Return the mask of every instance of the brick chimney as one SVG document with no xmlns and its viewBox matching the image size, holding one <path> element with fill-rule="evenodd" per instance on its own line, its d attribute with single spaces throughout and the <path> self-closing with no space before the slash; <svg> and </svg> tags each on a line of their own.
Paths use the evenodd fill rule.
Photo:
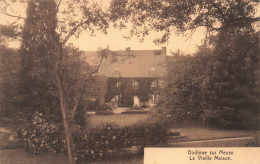
<svg viewBox="0 0 260 164">
<path fill-rule="evenodd" d="M 162 55 L 166 56 L 167 52 L 167 48 L 166 47 L 162 47 L 161 50 L 161 55 Z"/>
</svg>

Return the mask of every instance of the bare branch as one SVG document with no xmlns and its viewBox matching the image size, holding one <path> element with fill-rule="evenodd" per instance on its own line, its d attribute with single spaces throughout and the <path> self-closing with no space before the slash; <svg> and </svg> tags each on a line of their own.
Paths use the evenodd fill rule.
<svg viewBox="0 0 260 164">
<path fill-rule="evenodd" d="M 88 20 L 85 21 L 80 23 L 73 28 L 61 43 L 62 45 L 66 43 L 70 38 L 71 36 L 75 34 L 75 33 L 78 29 L 79 28 L 85 24 L 85 22 L 86 24 Z"/>
<path fill-rule="evenodd" d="M 196 31 L 197 28 L 193 29 L 195 30 L 192 30 L 190 35 L 185 41 L 185 42 L 189 39 L 191 39 L 193 35 Z"/>
<path fill-rule="evenodd" d="M 62 0 L 59 0 L 58 5 L 57 3 L 56 11 L 60 10 L 59 9 L 59 5 L 60 6 Z"/>
<path fill-rule="evenodd" d="M 73 108 L 72 113 L 70 119 L 70 123 L 71 125 L 74 118 L 75 113 L 78 106 L 80 100 L 82 96 L 77 100 L 75 98 L 75 102 L 76 102 Z M 83 95 L 83 94 L 82 93 L 82 95 Z"/>
<path fill-rule="evenodd" d="M 98 65 L 94 71 L 92 71 L 92 74 L 96 73 L 96 71 L 97 73 L 102 63 L 104 57 L 102 56 Z"/>
<path fill-rule="evenodd" d="M 26 18 L 19 16 L 10 14 L 5 11 L 6 10 L 1 9 L 0 13 L 7 16 L 16 18 L 21 19 L 22 19 L 26 20 Z"/>
<path fill-rule="evenodd" d="M 75 100 L 75 104 L 72 110 L 72 113 L 70 119 L 70 125 L 71 127 L 74 117 L 75 114 L 79 103 L 83 97 L 84 93 L 85 93 L 86 83 L 86 81 L 83 85 L 82 90 L 78 99 L 76 101 L 76 97 Z"/>
<path fill-rule="evenodd" d="M 238 22 L 236 23 L 240 22 L 249 23 L 256 22 L 260 21 L 260 17 L 256 17 L 254 18 L 250 17 L 246 17 L 244 18 L 239 18 L 233 19 L 228 23 L 234 23 Z"/>
<path fill-rule="evenodd" d="M 218 28 L 219 27 L 214 27 L 210 25 L 206 24 L 199 24 L 194 28 L 200 27 L 206 27 L 213 30 L 218 31 L 222 30 L 223 28 L 223 26 Z M 195 27 L 191 27 L 193 28 Z"/>
<path fill-rule="evenodd" d="M 75 80 L 69 84 L 69 87 L 68 85 L 66 93 L 68 93 L 70 91 L 71 87 L 75 85 L 79 80 L 80 79 L 77 79 Z"/>
</svg>

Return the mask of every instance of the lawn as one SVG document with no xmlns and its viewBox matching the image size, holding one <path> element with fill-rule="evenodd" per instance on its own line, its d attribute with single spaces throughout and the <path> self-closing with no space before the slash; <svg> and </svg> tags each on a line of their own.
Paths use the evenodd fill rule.
<svg viewBox="0 0 260 164">
<path fill-rule="evenodd" d="M 187 122 L 182 124 L 178 124 L 172 125 L 173 130 L 174 129 L 180 129 L 182 134 L 186 136 L 185 138 L 178 139 L 174 139 L 175 143 L 177 141 L 192 141 L 208 139 L 217 139 L 226 138 L 241 137 L 250 136 L 256 131 L 252 130 L 241 130 L 239 129 L 233 130 L 217 129 L 219 128 L 207 127 L 203 126 L 201 123 L 191 122 Z"/>
<path fill-rule="evenodd" d="M 65 156 L 57 154 L 52 153 L 48 153 L 40 155 L 36 155 L 29 153 L 22 149 L 2 149 L 4 150 L 0 150 L 0 163 L 3 164 L 67 164 Z"/>
<path fill-rule="evenodd" d="M 115 123 L 121 126 L 129 126 L 134 124 L 140 121 L 144 121 L 147 120 L 148 117 L 152 115 L 150 114 L 115 114 L 111 115 L 91 115 L 89 119 L 90 119 L 90 124 L 94 126 L 99 125 L 106 123 Z"/>
<path fill-rule="evenodd" d="M 193 122 L 185 122 L 187 123 L 176 124 L 172 123 L 171 127 L 174 129 L 180 129 L 182 134 L 183 134 L 187 137 L 179 139 L 174 139 L 174 141 L 191 141 L 209 139 L 229 138 L 232 137 L 240 137 L 249 136 L 253 134 L 255 132 L 252 130 L 226 130 L 209 127 L 204 127 L 201 123 Z M 152 114 L 116 114 L 112 115 L 92 115 L 90 118 L 90 123 L 93 125 L 100 125 L 107 122 L 111 123 L 113 122 L 121 126 L 129 126 L 140 121 L 145 121 Z"/>
<path fill-rule="evenodd" d="M 46 153 L 39 155 L 34 155 L 25 151 L 26 150 L 20 149 L 3 149 L 5 150 L 0 150 L 0 163 L 3 164 L 67 164 L 67 161 L 65 156 L 60 154 L 50 153 Z M 78 164 L 81 164 L 89 163 L 94 164 L 122 164 L 122 162 L 125 164 L 142 164 L 143 162 L 143 158 L 138 156 L 133 156 L 130 158 L 124 158 L 124 160 L 120 159 L 113 159 L 95 162 L 87 162 L 85 161 Z"/>
</svg>

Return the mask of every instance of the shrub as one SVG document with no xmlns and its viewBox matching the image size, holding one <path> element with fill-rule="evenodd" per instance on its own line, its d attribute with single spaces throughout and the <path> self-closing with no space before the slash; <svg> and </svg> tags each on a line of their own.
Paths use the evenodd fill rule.
<svg viewBox="0 0 260 164">
<path fill-rule="evenodd" d="M 161 145 L 166 144 L 167 140 L 167 129 L 164 123 L 158 122 L 141 122 L 132 126 L 124 127 L 120 127 L 115 124 L 104 124 L 104 125 L 89 129 L 83 132 L 84 131 L 79 130 L 73 134 L 73 138 L 75 145 L 75 159 L 78 160 L 86 158 L 91 159 L 101 159 L 107 156 L 108 152 L 112 150 L 117 150 L 123 148 L 130 148 L 134 146 L 138 148 L 140 153 L 144 153 L 143 152 L 144 147 L 151 146 Z"/>
<path fill-rule="evenodd" d="M 113 99 L 106 103 L 101 107 L 101 110 L 111 110 L 117 106 L 118 104 L 115 98 L 113 98 Z"/>
<path fill-rule="evenodd" d="M 148 111 L 140 110 L 136 110 L 130 109 L 132 110 L 126 110 L 125 112 L 121 112 L 121 114 L 144 114 L 148 113 Z"/>
<path fill-rule="evenodd" d="M 258 114 L 254 114 L 248 111 L 242 110 L 235 111 L 234 109 L 232 110 L 223 109 L 221 110 L 209 110 L 209 112 L 205 119 L 206 119 L 206 124 L 210 125 L 211 126 L 222 128 L 233 129 L 257 129 L 259 124 L 259 119 L 257 115 Z"/>
<path fill-rule="evenodd" d="M 73 141 L 75 145 L 74 147 L 76 153 L 74 154 L 75 160 L 86 159 L 84 158 L 93 159 L 100 159 L 104 157 L 109 149 L 112 149 L 116 143 L 116 138 L 115 136 L 119 129 L 117 125 L 113 124 L 106 124 L 100 126 L 85 130 L 81 130 L 77 129 L 78 130 L 73 131 Z"/>
<path fill-rule="evenodd" d="M 62 134 L 63 134 L 58 126 L 47 122 L 42 113 L 36 112 L 31 116 L 33 117 L 29 120 L 23 117 L 20 118 L 19 122 L 19 126 L 16 130 L 17 134 L 17 137 L 20 141 L 23 146 L 29 151 L 35 154 L 40 154 L 49 150 L 51 150 L 55 152 L 63 152 L 65 149 L 64 145 L 65 141 Z"/>
<path fill-rule="evenodd" d="M 73 126 L 71 134 L 73 139 L 74 147 L 73 146 L 75 160 L 88 159 L 98 160 L 106 157 L 111 150 L 118 150 L 126 148 L 130 148 L 134 146 L 138 148 L 140 152 L 143 152 L 143 148 L 149 146 L 154 146 L 159 145 L 166 144 L 167 136 L 167 128 L 163 122 L 157 121 L 150 121 L 148 122 L 140 122 L 132 126 L 124 127 L 119 127 L 118 125 L 110 123 L 95 127 L 91 128 L 83 128 L 79 125 Z M 17 135 L 23 145 L 30 151 L 36 154 L 40 154 L 46 151 L 51 150 L 55 152 L 60 153 L 66 151 L 65 140 L 61 125 L 48 123 L 42 113 L 37 112 L 32 115 L 32 120 L 24 119 L 20 119 L 20 126 L 17 130 Z"/>
<path fill-rule="evenodd" d="M 132 139 L 134 140 L 134 145 L 132 146 L 137 146 L 139 150 L 140 153 L 143 153 L 144 147 L 148 147 L 158 145 L 166 145 L 167 139 L 167 130 L 168 132 L 167 126 L 163 123 L 165 122 L 161 122 L 157 121 L 159 122 L 152 122 L 140 123 L 133 126 L 133 135 Z"/>
<path fill-rule="evenodd" d="M 180 129 L 177 130 L 171 129 L 168 133 L 167 135 L 172 137 L 173 136 L 180 136 Z"/>
</svg>

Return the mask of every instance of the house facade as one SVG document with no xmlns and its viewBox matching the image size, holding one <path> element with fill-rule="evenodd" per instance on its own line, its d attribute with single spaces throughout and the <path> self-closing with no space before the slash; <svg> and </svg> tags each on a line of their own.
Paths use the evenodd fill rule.
<svg viewBox="0 0 260 164">
<path fill-rule="evenodd" d="M 158 93 L 164 82 L 163 78 L 166 73 L 166 47 L 163 47 L 159 50 L 132 50 L 128 48 L 124 51 L 115 52 L 115 56 L 107 57 L 101 64 L 99 68 L 98 75 L 103 78 L 102 88 L 100 93 L 98 97 L 99 105 L 111 101 L 115 101 L 119 107 L 149 107 L 153 106 L 157 104 L 159 94 Z M 94 65 L 99 62 L 100 58 L 97 52 L 85 52 L 87 57 L 88 62 Z"/>
</svg>

